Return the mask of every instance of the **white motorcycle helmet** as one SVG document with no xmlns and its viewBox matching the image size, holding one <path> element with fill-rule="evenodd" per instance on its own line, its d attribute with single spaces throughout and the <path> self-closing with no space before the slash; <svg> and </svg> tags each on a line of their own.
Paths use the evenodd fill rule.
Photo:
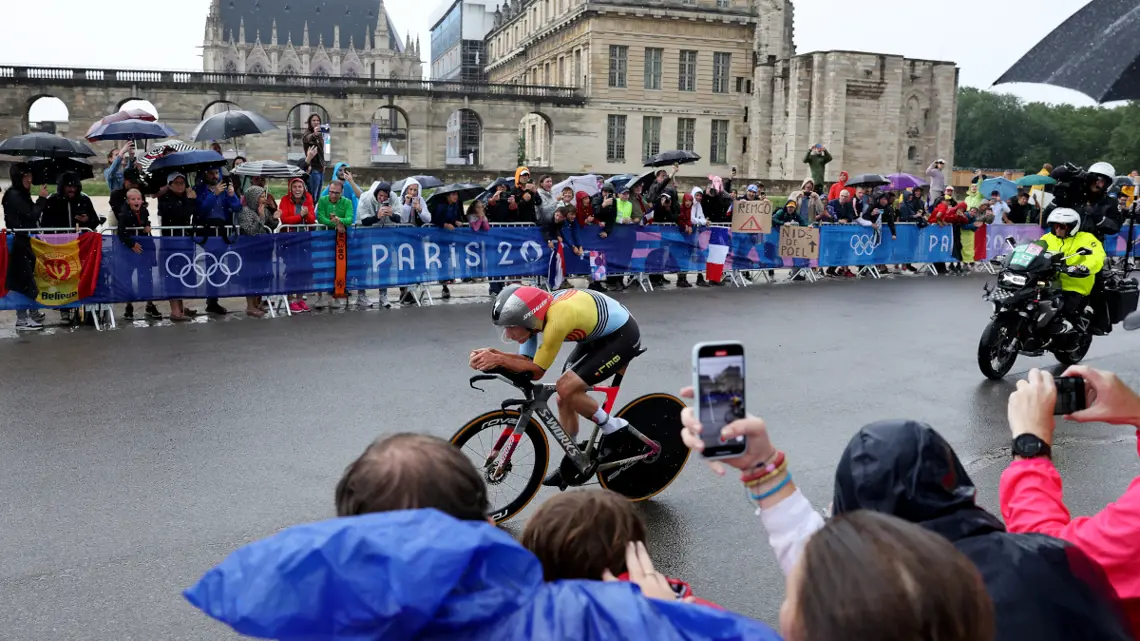
<svg viewBox="0 0 1140 641">
<path fill-rule="evenodd" d="M 1110 164 L 1106 162 L 1096 162 L 1086 172 L 1091 175 L 1097 175 L 1105 177 L 1110 186 L 1116 177 L 1116 173 L 1114 167 Z"/>
<path fill-rule="evenodd" d="M 1062 224 L 1069 227 L 1069 235 L 1073 235 L 1079 231 L 1081 220 L 1079 213 L 1072 209 L 1068 208 L 1057 208 L 1048 216 L 1047 223 L 1050 227 L 1055 224 Z"/>
</svg>

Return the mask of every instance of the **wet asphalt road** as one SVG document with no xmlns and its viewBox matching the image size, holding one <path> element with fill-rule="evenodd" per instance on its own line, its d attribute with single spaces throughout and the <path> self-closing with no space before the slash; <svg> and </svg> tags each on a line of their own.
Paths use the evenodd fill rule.
<svg viewBox="0 0 1140 641">
<path fill-rule="evenodd" d="M 327 314 L 272 321 L 237 320 L 170 327 L 128 328 L 101 333 L 88 330 L 0 339 L 0 579 L 0 637 L 17 640 L 231 639 L 235 636 L 186 605 L 179 592 L 234 548 L 292 524 L 331 516 L 333 488 L 345 465 L 379 434 L 408 430 L 448 436 L 468 417 L 497 406 L 510 388 L 491 385 L 486 395 L 467 388 L 466 354 L 473 347 L 499 344 L 486 306 L 453 304 L 431 308 Z M 953 442 L 979 485 L 982 504 L 996 509 L 998 479 L 1006 461 L 1005 401 L 1013 382 L 987 383 L 977 371 L 974 351 L 989 311 L 980 294 L 983 278 L 920 278 L 623 294 L 621 298 L 638 318 L 649 352 L 633 364 L 619 403 L 652 391 L 675 391 L 689 380 L 691 345 L 698 340 L 737 339 L 746 343 L 749 410 L 766 417 L 777 445 L 788 452 L 796 481 L 818 507 L 828 503 L 834 465 L 852 431 L 872 420 L 901 417 L 929 421 Z M 651 549 L 660 569 L 691 582 L 697 595 L 774 624 L 784 585 L 758 522 L 735 480 L 718 478 L 694 458 L 676 484 L 640 509 L 650 525 Z M 1090 514 L 1115 498 L 1139 471 L 1134 437 L 1128 429 L 1061 424 L 1056 454 L 1073 514 Z M 1117 332 L 1095 342 L 1088 361 L 1140 384 L 1140 333 Z M 1020 360 L 1009 380 L 1033 364 L 1054 365 L 1045 358 Z M 507 526 L 517 534 L 527 513 Z"/>
</svg>

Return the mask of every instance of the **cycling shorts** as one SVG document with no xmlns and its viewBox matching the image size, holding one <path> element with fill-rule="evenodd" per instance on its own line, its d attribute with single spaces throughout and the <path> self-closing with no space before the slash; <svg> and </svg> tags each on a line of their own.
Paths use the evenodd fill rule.
<svg viewBox="0 0 1140 641">
<path fill-rule="evenodd" d="M 600 338 L 591 341 L 579 343 L 568 357 L 563 371 L 574 371 L 588 386 L 596 385 L 610 378 L 627 366 L 640 351 L 640 331 L 635 319 L 631 316 L 620 328 Z"/>
</svg>

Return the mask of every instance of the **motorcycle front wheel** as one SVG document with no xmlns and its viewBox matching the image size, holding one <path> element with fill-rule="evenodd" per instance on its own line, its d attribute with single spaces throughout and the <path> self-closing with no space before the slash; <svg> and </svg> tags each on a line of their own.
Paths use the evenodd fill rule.
<svg viewBox="0 0 1140 641">
<path fill-rule="evenodd" d="M 1008 322 L 1001 318 L 997 318 L 990 322 L 983 332 L 979 343 L 977 359 L 980 370 L 988 378 L 992 380 L 1000 380 L 1009 372 L 1016 360 L 1018 353 L 1014 346 L 1016 335 Z"/>
</svg>

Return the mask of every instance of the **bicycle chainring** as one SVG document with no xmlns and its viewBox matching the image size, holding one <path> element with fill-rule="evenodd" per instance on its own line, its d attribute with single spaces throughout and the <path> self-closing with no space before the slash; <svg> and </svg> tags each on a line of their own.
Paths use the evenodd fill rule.
<svg viewBox="0 0 1140 641">
<path fill-rule="evenodd" d="M 560 464 L 560 471 L 563 482 L 568 486 L 581 486 L 591 479 L 596 473 L 599 462 L 596 460 L 591 461 L 585 471 L 580 471 L 568 457 L 564 457 Z"/>
</svg>

